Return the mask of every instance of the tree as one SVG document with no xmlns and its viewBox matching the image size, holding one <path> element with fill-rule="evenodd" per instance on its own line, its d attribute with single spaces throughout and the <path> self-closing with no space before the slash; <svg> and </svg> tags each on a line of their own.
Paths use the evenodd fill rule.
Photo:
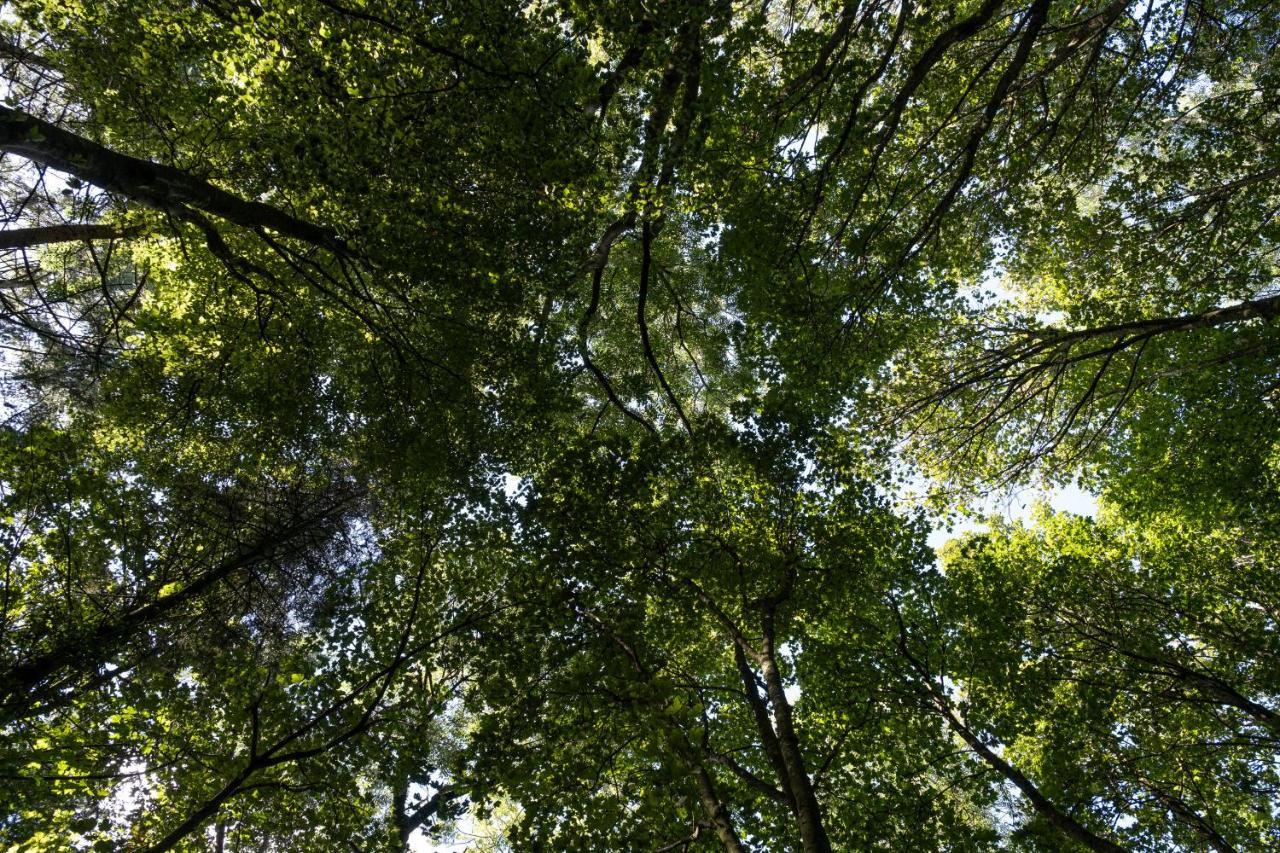
<svg viewBox="0 0 1280 853">
<path fill-rule="evenodd" d="M 476 758 L 465 772 L 519 802 L 523 814 L 514 836 L 520 844 L 558 849 L 620 849 L 698 844 L 729 849 L 849 849 L 882 842 L 905 846 L 981 848 L 995 843 L 996 833 L 982 812 L 995 795 L 977 763 L 947 742 L 941 726 L 902 679 L 889 593 L 923 569 L 927 558 L 911 527 L 896 520 L 868 485 L 810 481 L 792 462 L 790 444 L 724 437 L 705 443 L 640 447 L 591 444 L 568 453 L 549 490 L 528 493 L 525 552 L 539 561 L 502 584 L 512 594 L 540 596 L 532 608 L 514 609 L 493 634 L 472 698 L 479 724 Z"/>
<path fill-rule="evenodd" d="M 1271 411 L 1249 405 L 1251 399 L 1271 393 L 1274 369 L 1271 325 L 1275 317 L 1276 175 L 1271 150 L 1257 135 L 1274 120 L 1270 65 L 1264 58 L 1269 38 L 1243 21 L 1270 21 L 1271 10 L 1170 7 L 1154 15 L 1152 50 L 1132 56 L 1133 63 L 1157 62 L 1168 69 L 1147 95 L 1125 107 L 1111 146 L 1083 159 L 1083 170 L 1060 169 L 1010 193 L 999 226 L 1003 299 L 974 298 L 929 332 L 944 343 L 897 369 L 907 420 L 926 437 L 920 448 L 935 469 L 980 469 L 987 478 L 1016 480 L 1041 471 L 1069 476 L 1083 465 L 1098 471 L 1098 485 L 1148 476 L 1133 469 L 1169 466 L 1158 458 L 1170 446 L 1218 444 L 1270 445 Z M 1196 472 L 1171 470 L 1164 475 L 1179 488 L 1201 491 L 1188 504 L 1210 501 L 1218 513 L 1224 505 L 1202 491 L 1220 488 L 1219 499 L 1251 479 L 1250 473 L 1228 474 L 1232 461 L 1221 458 Z M 1187 72 L 1195 83 L 1176 83 Z"/>
<path fill-rule="evenodd" d="M 1036 529 L 1008 528 L 955 543 L 947 562 L 948 590 L 942 605 L 949 638 L 938 671 L 963 687 L 964 718 L 1005 745 L 1005 754 L 1036 768 L 1056 794 L 1093 819 L 1116 825 L 1128 819 L 1127 842 L 1138 848 L 1260 849 L 1274 843 L 1273 794 L 1276 783 L 1275 744 L 1280 722 L 1275 709 L 1275 638 L 1269 626 L 1275 583 L 1265 552 L 1230 528 L 1207 536 L 1168 524 L 1136 525 L 1111 515 L 1099 523 L 1076 517 L 1044 516 Z"/>
<path fill-rule="evenodd" d="M 0 343 L 6 418 L 0 428 L 0 748 L 1 838 L 20 849 L 405 849 L 419 836 L 494 818 L 509 845 L 542 849 L 1093 849 L 1266 846 L 1275 734 L 1270 613 L 1275 534 L 1274 163 L 1276 9 L 1262 2 L 959 2 L 670 3 L 336 0 L 20 0 L 0 14 Z M 894 502 L 901 483 L 918 472 L 960 495 L 1001 484 L 1085 477 L 1112 514 L 1094 523 L 1044 516 L 1033 529 L 999 528 L 954 546 L 941 572 L 924 540 L 930 518 Z"/>
</svg>

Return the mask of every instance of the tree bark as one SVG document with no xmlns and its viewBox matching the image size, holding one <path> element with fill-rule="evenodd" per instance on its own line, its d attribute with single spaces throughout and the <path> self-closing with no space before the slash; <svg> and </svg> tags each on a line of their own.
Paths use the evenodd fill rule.
<svg viewBox="0 0 1280 853">
<path fill-rule="evenodd" d="M 1243 695 L 1228 683 L 1216 677 L 1196 672 L 1180 665 L 1176 665 L 1176 677 L 1192 685 L 1194 689 L 1206 694 L 1222 704 L 1244 712 L 1269 731 L 1274 736 L 1280 739 L 1280 715 L 1268 707 Z"/>
<path fill-rule="evenodd" d="M 0 150 L 18 155 L 148 206 L 181 216 L 191 210 L 202 211 L 246 228 L 264 229 L 338 252 L 346 250 L 342 239 L 330 229 L 304 221 L 268 204 L 246 200 L 177 168 L 122 154 L 50 123 L 11 108 L 0 106 Z"/>
<path fill-rule="evenodd" d="M 1153 667 L 1163 675 L 1200 694 L 1211 701 L 1241 711 L 1267 730 L 1272 736 L 1280 738 L 1280 714 L 1243 694 L 1230 683 L 1217 675 L 1200 671 L 1172 657 L 1154 652 L 1136 650 L 1128 647 L 1123 634 L 1117 631 L 1094 625 L 1085 618 L 1076 615 L 1071 621 L 1074 633 L 1092 643 L 1101 644 L 1106 651 L 1113 652 L 1135 662 Z M 1056 618 L 1066 611 L 1060 609 L 1050 617 Z"/>
<path fill-rule="evenodd" d="M 761 740 L 761 744 L 777 777 L 782 791 L 786 798 L 788 808 L 794 813 L 796 809 L 795 796 L 791 786 L 789 775 L 768 710 L 767 704 L 758 691 L 755 674 L 747 661 L 745 652 L 735 638 L 735 659 L 744 687 L 744 693 L 753 716 Z"/>
<path fill-rule="evenodd" d="M 761 668 L 773 713 L 778 743 L 787 772 L 787 780 L 795 801 L 795 813 L 805 853 L 831 853 L 831 845 L 822 822 L 821 811 L 811 780 L 807 772 L 795 730 L 790 703 L 787 699 L 774 654 L 772 616 L 766 617 L 764 640 L 761 651 Z"/>
<path fill-rule="evenodd" d="M 1242 694 L 1230 683 L 1215 675 L 1203 673 L 1172 658 L 1124 649 L 1116 643 L 1108 642 L 1109 646 L 1121 655 L 1139 662 L 1163 669 L 1169 677 L 1214 702 L 1241 711 L 1267 730 L 1273 736 L 1280 738 L 1280 715 L 1270 708 Z"/>
<path fill-rule="evenodd" d="M 719 838 L 727 853 L 744 853 L 744 849 L 733 825 L 727 809 L 720 800 L 716 793 L 710 776 L 700 764 L 695 764 L 693 774 L 699 793 L 700 800 Z"/>
<path fill-rule="evenodd" d="M 68 242 L 98 240 L 123 239 L 140 235 L 144 230 L 139 226 L 123 227 L 107 224 L 60 224 L 11 229 L 0 231 L 0 249 L 30 248 L 37 246 Z"/>
</svg>

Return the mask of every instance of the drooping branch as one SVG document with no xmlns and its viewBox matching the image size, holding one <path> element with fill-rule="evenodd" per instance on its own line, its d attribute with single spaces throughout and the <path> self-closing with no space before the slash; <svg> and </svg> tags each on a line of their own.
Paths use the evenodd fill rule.
<svg viewBox="0 0 1280 853">
<path fill-rule="evenodd" d="M 1163 316 L 1079 329 L 981 325 L 966 327 L 951 346 L 956 351 L 946 379 L 904 403 L 894 415 L 895 424 L 918 419 L 916 429 L 944 440 L 954 454 L 978 446 L 985 437 L 1022 415 L 1032 414 L 1037 420 L 1018 457 L 1007 466 L 1006 476 L 1014 476 L 1033 460 L 1048 457 L 1081 424 L 1088 426 L 1078 444 L 1085 450 L 1097 442 L 1137 390 L 1157 378 L 1141 372 L 1144 354 L 1153 342 L 1177 333 L 1236 326 L 1251 322 L 1272 323 L 1280 314 L 1280 294 L 1193 313 Z M 1275 343 L 1265 338 L 1222 355 L 1181 364 L 1159 376 L 1190 371 L 1271 350 Z M 958 422 L 939 429 L 930 422 L 931 414 L 950 405 L 961 416 Z M 1065 397 L 1063 391 L 1072 387 L 1069 378 L 1087 367 L 1081 385 L 1071 397 Z M 1103 382 L 1110 375 L 1117 375 L 1116 382 Z"/>
<path fill-rule="evenodd" d="M 1067 625 L 1075 636 L 1130 661 L 1148 667 L 1154 672 L 1216 704 L 1236 709 L 1264 728 L 1275 738 L 1280 739 L 1280 713 L 1240 692 L 1238 688 L 1217 674 L 1199 669 L 1178 660 L 1170 654 L 1135 648 L 1122 633 L 1095 624 L 1069 606 L 1060 606 L 1054 608 L 1051 618 Z"/>
<path fill-rule="evenodd" d="M 636 214 L 632 211 L 609 226 L 599 242 L 590 262 L 592 288 L 590 301 L 578 326 L 578 348 L 581 359 L 601 387 L 610 403 L 628 418 L 640 424 L 649 434 L 656 434 L 656 429 L 646 418 L 629 407 L 620 399 L 604 371 L 593 361 L 590 349 L 590 327 L 598 312 L 602 290 L 603 277 L 613 245 L 635 222 Z"/>
<path fill-rule="evenodd" d="M 680 29 L 678 40 L 671 53 L 641 132 L 638 170 L 628 192 L 626 212 L 606 228 L 584 269 L 590 272 L 592 286 L 590 302 L 579 324 L 579 352 L 584 364 L 600 385 L 612 405 L 652 434 L 658 432 L 649 420 L 623 403 L 604 372 L 591 358 L 589 330 L 599 310 L 603 279 L 613 245 L 639 221 L 643 222 L 642 268 L 637 303 L 637 320 L 645 358 L 686 431 L 692 431 L 690 423 L 656 359 L 650 339 L 646 308 L 652 266 L 651 247 L 665 220 L 654 195 L 670 185 L 690 134 L 700 87 L 701 46 L 699 22 L 687 21 Z M 673 133 L 667 131 L 683 85 L 683 97 Z"/>
<path fill-rule="evenodd" d="M 651 224 L 647 221 L 642 225 L 642 256 L 637 305 L 637 322 L 640 332 L 642 346 L 646 359 L 667 398 L 674 408 L 686 432 L 692 434 L 693 429 L 674 391 L 663 373 L 652 345 L 647 318 L 646 307 L 652 268 L 652 242 L 654 238 Z"/>
</svg>

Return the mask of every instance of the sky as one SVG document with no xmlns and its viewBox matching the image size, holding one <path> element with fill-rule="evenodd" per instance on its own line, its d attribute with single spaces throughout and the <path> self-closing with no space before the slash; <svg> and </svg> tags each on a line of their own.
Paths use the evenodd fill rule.
<svg viewBox="0 0 1280 853">
<path fill-rule="evenodd" d="M 1028 488 L 1005 494 L 996 495 L 974 504 L 980 515 L 998 516 L 1010 521 L 1030 522 L 1033 510 L 1037 503 L 1043 501 L 1056 511 L 1092 517 L 1097 511 L 1097 497 L 1077 486 L 1073 485 L 1068 487 L 1050 489 Z M 949 528 L 941 524 L 935 526 L 927 541 L 936 550 L 949 540 L 971 531 L 979 531 L 987 529 L 985 524 L 975 520 L 965 519 L 954 524 Z"/>
</svg>

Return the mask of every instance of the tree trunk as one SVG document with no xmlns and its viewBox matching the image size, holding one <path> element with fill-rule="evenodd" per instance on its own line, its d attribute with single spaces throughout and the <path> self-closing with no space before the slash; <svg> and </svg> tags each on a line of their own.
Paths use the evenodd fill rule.
<svg viewBox="0 0 1280 853">
<path fill-rule="evenodd" d="M 740 643 L 735 640 L 735 659 L 744 687 L 744 693 L 756 724 L 763 748 L 777 777 L 781 789 L 786 796 L 788 808 L 794 813 L 796 809 L 795 796 L 791 786 L 788 770 L 769 715 L 767 704 L 758 692 L 755 673 L 751 668 Z"/>
<path fill-rule="evenodd" d="M 744 853 L 744 849 L 733 825 L 728 811 L 716 794 L 711 778 L 705 768 L 695 763 L 693 775 L 698 788 L 700 800 L 713 826 L 727 853 Z"/>
<path fill-rule="evenodd" d="M 811 780 L 806 769 L 792 717 L 792 709 L 787 699 L 774 655 L 771 618 L 767 622 L 762 650 L 762 672 L 774 717 L 778 743 L 787 771 L 787 780 L 795 801 L 795 812 L 805 853 L 831 853 L 831 845 L 822 822 L 821 811 Z"/>
</svg>

